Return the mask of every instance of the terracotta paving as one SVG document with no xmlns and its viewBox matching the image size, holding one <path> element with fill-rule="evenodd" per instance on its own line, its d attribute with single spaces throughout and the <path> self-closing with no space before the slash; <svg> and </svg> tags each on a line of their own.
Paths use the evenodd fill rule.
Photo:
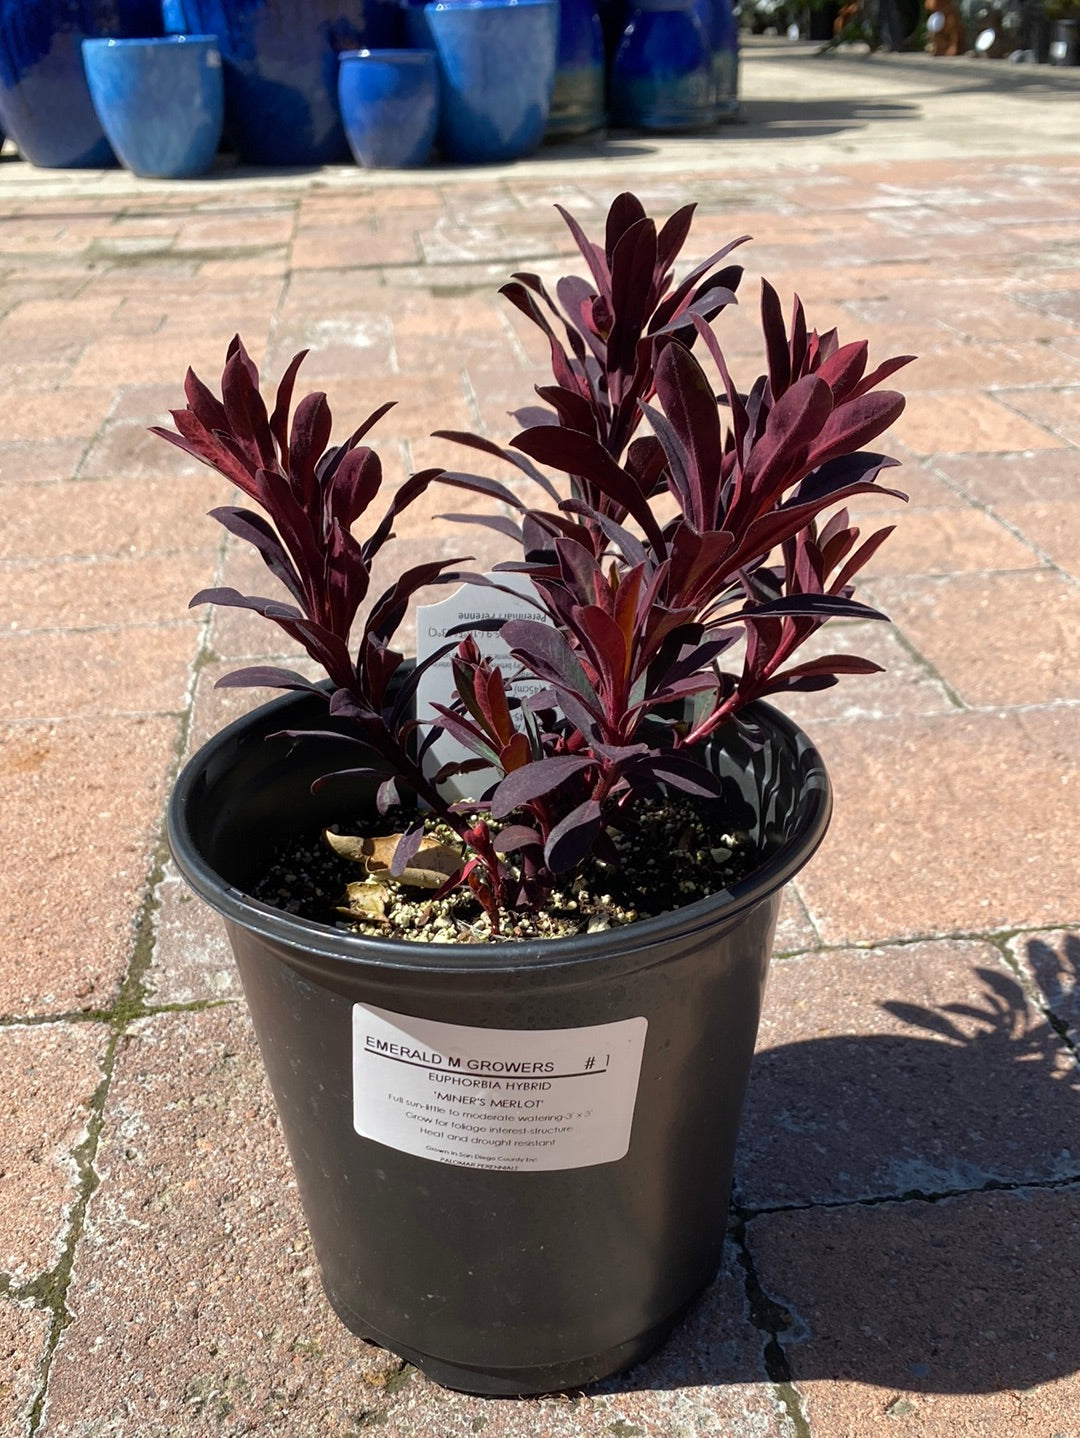
<svg viewBox="0 0 1080 1438">
<path fill-rule="evenodd" d="M 774 45 L 751 48 L 742 67 L 749 123 L 697 141 L 613 141 L 484 172 L 230 174 L 185 186 L 30 170 L 8 147 L 0 161 L 0 748 L 4 854 L 0 896 L 0 1432 L 37 1438 L 156 1438 L 245 1434 L 633 1438 L 1077 1437 L 1080 1408 L 1080 1068 L 1080 74 L 913 57 L 835 63 Z M 752 295 L 763 270 L 784 294 L 799 288 L 818 327 L 871 338 L 873 356 L 916 351 L 908 408 L 889 440 L 911 505 L 866 504 L 859 517 L 898 523 L 864 591 L 894 619 L 853 635 L 889 672 L 790 704 L 825 752 L 838 797 L 828 841 L 786 897 L 742 1140 L 725 1270 L 663 1350 L 631 1373 L 586 1391 L 522 1401 L 454 1395 L 345 1332 L 325 1303 L 231 959 L 217 922 L 182 887 L 163 851 L 164 800 L 183 755 L 253 700 L 212 684 L 236 659 L 278 652 L 259 619 L 187 610 L 189 594 L 213 581 L 252 583 L 258 565 L 222 542 L 205 510 L 228 500 L 223 485 L 145 433 L 179 398 L 187 364 L 214 381 L 235 329 L 270 371 L 306 345 L 308 386 L 325 388 L 344 429 L 388 398 L 400 403 L 378 426 L 388 476 L 462 457 L 429 431 L 467 426 L 504 439 L 543 371 L 543 347 L 495 292 L 515 267 L 559 276 L 572 249 L 552 202 L 594 225 L 617 190 L 634 187 L 657 212 L 700 200 L 692 258 L 749 231 L 744 301 L 725 334 L 735 363 L 756 366 Z M 402 527 L 405 555 L 471 553 L 487 564 L 500 545 L 445 522 L 435 504 Z"/>
</svg>

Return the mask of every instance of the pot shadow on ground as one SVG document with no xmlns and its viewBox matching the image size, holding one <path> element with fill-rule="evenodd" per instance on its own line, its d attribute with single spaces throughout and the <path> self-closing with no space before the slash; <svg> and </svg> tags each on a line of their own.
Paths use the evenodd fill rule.
<svg viewBox="0 0 1080 1438">
<path fill-rule="evenodd" d="M 597 1387 L 606 1392 L 806 1380 L 842 1380 L 913 1392 L 970 1394 L 1029 1388 L 1080 1371 L 1080 1339 L 1072 1277 L 1080 1268 L 1080 1071 L 1061 1017 L 1080 1010 L 1080 936 L 1056 948 L 1031 940 L 1027 956 L 1054 1018 L 1026 1003 L 1021 985 L 1002 970 L 979 968 L 982 1001 L 932 1009 L 896 1000 L 881 1005 L 908 1033 L 832 1037 L 762 1050 L 756 1059 L 735 1185 L 737 1211 L 723 1272 L 661 1350 L 633 1371 Z"/>
<path fill-rule="evenodd" d="M 913 101 L 853 97 L 849 99 L 797 100 L 748 100 L 743 104 L 744 122 L 730 128 L 731 137 L 742 142 L 783 138 L 825 137 L 868 128 L 878 122 L 920 122 L 925 118 L 921 105 Z"/>
<path fill-rule="evenodd" d="M 647 131 L 613 128 L 588 136 L 546 141 L 529 159 L 533 162 L 607 158 L 621 159 L 652 155 L 664 144 L 676 141 L 690 148 L 695 144 L 728 141 L 734 144 L 781 138 L 820 137 L 865 129 L 876 121 L 920 121 L 923 117 L 919 104 L 894 101 L 856 98 L 849 100 L 746 101 L 741 119 L 698 130 L 666 132 L 653 138 Z"/>
</svg>

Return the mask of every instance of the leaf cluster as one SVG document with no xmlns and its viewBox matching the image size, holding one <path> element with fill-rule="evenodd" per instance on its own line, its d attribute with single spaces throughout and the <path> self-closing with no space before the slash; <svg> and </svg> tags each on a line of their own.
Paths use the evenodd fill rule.
<svg viewBox="0 0 1080 1438">
<path fill-rule="evenodd" d="M 812 331 L 797 297 L 787 325 L 775 289 L 763 283 L 760 311 L 766 369 L 744 393 L 737 387 L 710 320 L 734 300 L 740 272 L 707 273 L 732 249 L 726 246 L 671 289 L 670 266 L 689 229 L 690 210 L 678 212 L 659 232 L 633 196 L 623 195 L 611 206 L 603 248 L 569 222 L 592 278 L 561 280 L 554 303 L 534 276 L 519 276 L 505 292 L 542 330 L 550 344 L 555 385 L 537 388 L 548 410 L 523 412 L 530 421 L 502 456 L 536 481 L 545 499 L 559 494 L 544 470 L 566 475 L 570 493 L 551 507 L 531 506 L 505 485 L 498 495 L 517 516 L 501 525 L 521 543 L 523 558 L 501 567 L 529 575 L 549 623 L 514 620 L 501 629 L 522 672 L 546 686 L 538 707 L 555 713 L 554 735 L 528 721 L 520 734 L 507 732 L 506 701 L 493 677 L 464 647 L 458 657 L 458 689 L 466 711 L 454 732 L 505 772 L 489 799 L 496 817 L 524 809 L 543 864 L 557 874 L 601 844 L 606 823 L 642 795 L 662 787 L 708 797 L 716 786 L 700 759 L 701 744 L 750 702 L 777 692 L 826 688 L 842 675 L 874 672 L 879 666 L 854 654 L 837 653 L 792 663 L 792 655 L 828 620 L 884 617 L 854 599 L 853 579 L 892 530 L 888 525 L 863 538 L 843 506 L 853 498 L 884 491 L 877 476 L 896 461 L 864 449 L 897 419 L 904 397 L 878 388 L 908 357 L 869 369 L 866 343 L 841 344 L 836 331 Z M 488 480 L 455 473 L 450 482 L 492 494 Z M 454 435 L 474 448 L 492 449 L 486 441 Z M 519 848 L 528 844 L 520 823 L 514 831 Z M 690 350 L 698 339 L 706 364 Z"/>
<path fill-rule="evenodd" d="M 796 651 L 830 619 L 882 618 L 854 598 L 854 578 L 891 531 L 886 526 L 863 538 L 845 508 L 849 500 L 884 491 L 878 476 L 896 462 L 868 447 L 897 419 L 905 401 L 881 385 L 908 357 L 869 367 L 867 346 L 811 329 L 797 297 L 787 324 L 775 289 L 763 282 L 760 307 L 765 369 L 746 390 L 736 384 L 713 324 L 736 301 L 743 269 L 726 263 L 737 239 L 676 280 L 673 269 L 690 232 L 692 205 L 658 226 L 627 193 L 612 203 L 600 244 L 564 214 L 588 274 L 561 279 L 553 297 L 536 274 L 516 274 L 502 292 L 543 334 L 551 354 L 552 384 L 536 387 L 539 404 L 516 413 L 522 428 L 507 448 L 481 437 L 442 431 L 442 436 L 498 458 L 535 486 L 536 504 L 521 498 L 521 485 L 463 472 L 427 470 L 406 479 L 373 527 L 366 522 L 383 483 L 378 456 L 361 441 L 388 406 L 374 412 L 342 445 L 330 445 L 331 418 L 324 394 L 308 395 L 289 416 L 300 354 L 280 382 L 272 414 L 260 400 L 258 372 L 238 338 L 229 349 L 219 400 L 189 371 L 186 408 L 173 413 L 177 432 L 157 432 L 218 470 L 260 508 L 219 508 L 213 514 L 231 533 L 253 545 L 293 602 L 248 596 L 223 588 L 202 591 L 193 601 L 248 607 L 277 623 L 330 678 L 326 702 L 364 751 L 353 773 L 379 776 L 379 807 L 390 807 L 404 785 L 454 826 L 463 846 L 461 864 L 443 888 L 467 883 L 497 929 L 502 911 L 540 907 L 560 875 L 611 852 L 610 829 L 644 795 L 671 789 L 706 799 L 720 790 L 702 755 L 703 743 L 755 699 L 789 690 L 818 689 L 879 666 L 847 652 L 797 660 Z M 505 673 L 467 636 L 453 655 L 456 698 L 432 724 L 418 724 L 410 712 L 420 668 L 404 679 L 393 633 L 421 586 L 456 576 L 454 559 L 412 567 L 372 603 L 371 568 L 401 512 L 433 482 L 478 492 L 492 502 L 488 515 L 450 517 L 489 525 L 517 541 L 521 556 L 500 567 L 531 580 L 539 617 L 501 625 L 515 667 Z M 449 804 L 423 761 L 438 730 L 447 730 L 475 756 L 455 771 L 494 767 L 497 779 L 468 806 Z M 223 682 L 317 688 L 293 671 L 258 665 Z M 416 855 L 423 835 L 417 822 L 400 843 L 393 867 L 400 874 Z M 519 701 L 512 681 L 524 677 L 535 692 Z"/>
</svg>

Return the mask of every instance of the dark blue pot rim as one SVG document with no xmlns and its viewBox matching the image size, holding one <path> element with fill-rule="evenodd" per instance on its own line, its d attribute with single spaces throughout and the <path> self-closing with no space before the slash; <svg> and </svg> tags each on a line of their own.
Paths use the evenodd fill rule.
<svg viewBox="0 0 1080 1438">
<path fill-rule="evenodd" d="M 210 34 L 204 35 L 189 34 L 185 33 L 156 37 L 86 37 L 81 42 L 84 48 L 103 49 L 163 48 L 164 47 L 218 45 L 218 36 Z"/>
<path fill-rule="evenodd" d="M 339 64 L 348 61 L 364 61 L 387 62 L 397 64 L 425 64 L 435 58 L 436 51 L 428 49 L 380 48 L 370 49 L 366 48 L 339 52 L 338 56 Z"/>
<path fill-rule="evenodd" d="M 431 0 L 423 6 L 425 13 L 451 14 L 466 11 L 499 10 L 516 10 L 536 8 L 558 8 L 558 0 L 452 0 L 451 4 L 443 0 Z"/>
</svg>

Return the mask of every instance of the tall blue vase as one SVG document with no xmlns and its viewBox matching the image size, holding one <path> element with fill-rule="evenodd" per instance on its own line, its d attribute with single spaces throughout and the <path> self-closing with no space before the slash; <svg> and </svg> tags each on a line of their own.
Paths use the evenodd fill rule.
<svg viewBox="0 0 1080 1438">
<path fill-rule="evenodd" d="M 715 111 L 718 119 L 731 119 L 739 114 L 738 84 L 739 49 L 738 40 L 738 24 L 730 0 L 694 0 L 694 8 L 709 41 L 712 53 L 712 67 Z"/>
<path fill-rule="evenodd" d="M 563 138 L 585 134 L 602 126 L 605 119 L 605 92 L 606 64 L 603 29 L 595 0 L 559 0 L 560 11 L 557 65 L 547 132 L 550 137 Z"/>
<path fill-rule="evenodd" d="M 93 38 L 83 41 L 84 65 L 94 107 L 113 149 L 125 168 L 143 177 L 178 179 L 200 175 L 211 167 L 220 141 L 223 118 L 222 64 L 215 37 L 172 34 L 166 37 L 117 39 Z"/>
<path fill-rule="evenodd" d="M 339 102 L 349 146 L 357 163 L 365 168 L 408 168 L 425 165 L 430 157 L 438 125 L 439 107 L 438 72 L 434 52 L 423 49 L 401 50 L 366 50 L 345 53 L 340 57 Z"/>
<path fill-rule="evenodd" d="M 309 166 L 349 161 L 350 154 L 339 112 L 337 90 L 339 53 L 364 48 L 393 48 L 401 39 L 402 17 L 397 0 L 182 0 L 190 30 L 217 35 L 225 65 L 226 131 L 243 162 L 262 165 Z"/>
<path fill-rule="evenodd" d="M 531 153 L 540 144 L 548 121 L 556 69 L 559 13 L 556 0 L 442 0 L 425 6 L 425 13 L 438 59 L 441 91 L 439 142 L 444 159 L 461 163 L 511 162 Z"/>
<path fill-rule="evenodd" d="M 704 128 L 714 122 L 715 112 L 711 47 L 692 0 L 634 0 L 634 9 L 622 35 L 612 68 L 612 105 L 616 123 L 625 127 L 673 131 Z"/>
<path fill-rule="evenodd" d="M 115 158 L 94 110 L 83 68 L 81 41 L 88 37 L 154 36 L 162 34 L 160 0 L 0 0 L 0 126 L 14 141 L 24 159 L 43 168 L 96 168 L 115 164 Z"/>
</svg>

